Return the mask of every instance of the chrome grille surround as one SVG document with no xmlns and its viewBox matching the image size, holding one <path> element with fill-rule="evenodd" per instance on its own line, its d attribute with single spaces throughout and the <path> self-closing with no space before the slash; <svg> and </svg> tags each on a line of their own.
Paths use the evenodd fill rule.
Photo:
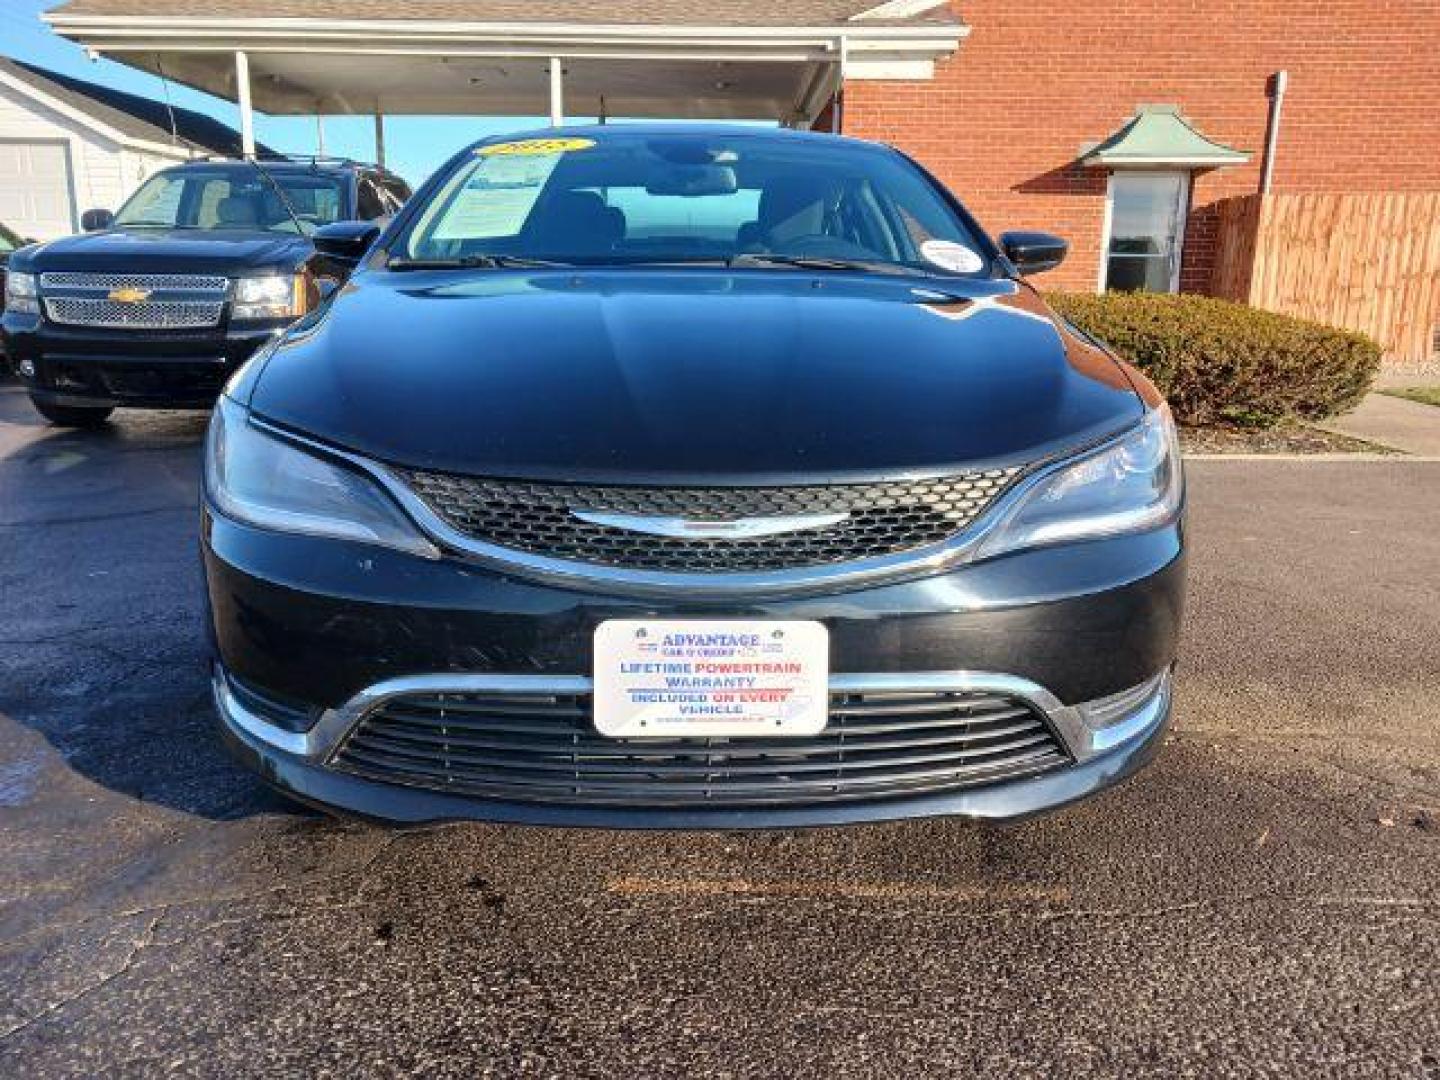
<svg viewBox="0 0 1440 1080">
<path fill-rule="evenodd" d="M 726 807 L 804 805 L 914 797 L 1035 776 L 1067 765 L 1072 760 L 1041 709 L 1021 696 L 984 690 L 878 690 L 833 692 L 829 724 L 820 735 L 802 738 L 609 739 L 595 732 L 588 694 L 508 690 L 403 694 L 386 698 L 363 713 L 326 761 L 331 768 L 375 781 L 503 801 L 639 807 Z"/>
<path fill-rule="evenodd" d="M 231 282 L 225 277 L 210 275 L 145 274 L 73 272 L 49 272 L 41 274 L 40 289 L 47 318 L 56 324 L 121 329 L 194 329 L 216 327 L 222 320 Z M 123 289 L 142 290 L 149 294 L 144 299 L 129 302 L 113 299 L 111 293 Z"/>
<path fill-rule="evenodd" d="M 553 484 L 472 477 L 412 470 L 395 472 L 412 494 L 450 527 L 474 541 L 512 551 L 596 567 L 702 575 L 775 571 L 844 565 L 914 551 L 948 541 L 966 529 L 1010 487 L 1023 470 L 1017 466 L 931 478 L 830 485 L 751 487 L 659 487 Z M 755 537 L 699 537 L 660 535 L 584 519 L 576 514 L 628 515 L 709 523 L 844 514 L 836 523 Z"/>
<path fill-rule="evenodd" d="M 64 289 L 109 290 L 120 288 L 137 288 L 155 290 L 174 290 L 192 292 L 228 293 L 229 279 L 223 276 L 203 275 L 104 273 L 79 272 L 46 272 L 41 275 L 40 284 L 42 289 Z"/>
</svg>

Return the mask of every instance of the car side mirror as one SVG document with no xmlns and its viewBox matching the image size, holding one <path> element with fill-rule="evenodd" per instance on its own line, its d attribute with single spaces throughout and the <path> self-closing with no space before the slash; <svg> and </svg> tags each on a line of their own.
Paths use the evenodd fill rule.
<svg viewBox="0 0 1440 1080">
<path fill-rule="evenodd" d="M 1022 276 L 1041 273 L 1054 269 L 1064 261 L 1068 251 L 1068 241 L 1051 234 L 1032 231 L 1008 231 L 1000 235 L 1000 245 L 1004 253 Z"/>
<path fill-rule="evenodd" d="M 311 239 L 317 251 L 324 255 L 350 262 L 358 262 L 378 238 L 381 230 L 375 223 L 362 221 L 344 221 L 323 225 L 312 234 Z"/>
<path fill-rule="evenodd" d="M 111 227 L 114 221 L 114 215 L 110 210 L 97 208 L 87 210 L 82 214 L 81 221 L 82 230 L 86 232 L 93 232 L 102 231 Z"/>
<path fill-rule="evenodd" d="M 317 277 L 316 282 L 318 300 L 322 303 L 328 300 L 339 290 L 341 283 L 333 277 Z"/>
</svg>

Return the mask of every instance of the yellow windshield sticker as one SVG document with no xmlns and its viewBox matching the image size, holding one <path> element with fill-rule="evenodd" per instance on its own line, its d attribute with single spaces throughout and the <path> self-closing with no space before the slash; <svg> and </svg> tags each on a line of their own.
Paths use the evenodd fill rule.
<svg viewBox="0 0 1440 1080">
<path fill-rule="evenodd" d="M 474 152 L 479 156 L 544 156 L 585 150 L 595 146 L 594 140 L 582 138 L 542 138 L 495 144 L 479 148 Z"/>
</svg>

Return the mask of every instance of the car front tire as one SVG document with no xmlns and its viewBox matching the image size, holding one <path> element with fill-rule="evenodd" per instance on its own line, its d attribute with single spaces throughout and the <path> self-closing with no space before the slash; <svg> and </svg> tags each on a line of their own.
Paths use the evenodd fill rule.
<svg viewBox="0 0 1440 1080">
<path fill-rule="evenodd" d="M 57 405 L 32 398 L 32 403 L 35 409 L 52 424 L 63 427 L 84 428 L 94 428 L 104 424 L 114 411 L 114 407 L 85 407 Z"/>
</svg>

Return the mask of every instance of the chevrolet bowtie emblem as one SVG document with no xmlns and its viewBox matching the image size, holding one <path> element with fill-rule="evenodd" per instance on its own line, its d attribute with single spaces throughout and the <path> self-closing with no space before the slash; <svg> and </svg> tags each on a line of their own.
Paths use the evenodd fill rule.
<svg viewBox="0 0 1440 1080">
<path fill-rule="evenodd" d="M 114 289 L 108 293 L 108 300 L 128 304 L 140 303 L 147 299 L 151 294 L 150 290 L 146 290 L 128 287 Z"/>
</svg>

